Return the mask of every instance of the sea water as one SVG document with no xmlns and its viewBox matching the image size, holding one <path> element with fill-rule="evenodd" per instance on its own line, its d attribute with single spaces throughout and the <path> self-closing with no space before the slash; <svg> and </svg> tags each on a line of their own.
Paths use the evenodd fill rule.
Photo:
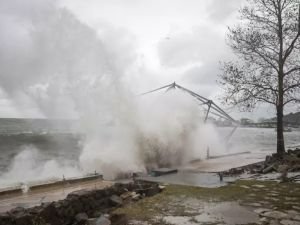
<svg viewBox="0 0 300 225">
<path fill-rule="evenodd" d="M 79 157 L 83 146 L 84 138 L 84 134 L 81 133 L 76 120 L 59 120 L 37 119 L 2 119 L 0 121 L 0 188 L 5 184 L 10 182 L 15 183 L 20 179 L 28 175 L 31 180 L 46 178 L 53 176 L 62 177 L 68 174 L 73 176 L 80 175 Z M 218 154 L 223 155 L 227 153 L 241 152 L 260 153 L 262 157 L 276 152 L 276 131 L 272 128 L 247 128 L 239 127 L 229 139 L 227 136 L 233 128 L 231 127 L 216 128 L 219 136 L 224 137 L 224 143 L 227 147 L 228 152 L 221 152 Z M 300 129 L 293 129 L 293 131 L 284 133 L 285 138 L 286 148 L 293 148 L 300 147 Z M 38 170 L 44 170 L 41 176 Z M 72 167 L 72 170 L 67 169 L 66 167 Z M 12 170 L 16 171 L 9 173 Z"/>
</svg>

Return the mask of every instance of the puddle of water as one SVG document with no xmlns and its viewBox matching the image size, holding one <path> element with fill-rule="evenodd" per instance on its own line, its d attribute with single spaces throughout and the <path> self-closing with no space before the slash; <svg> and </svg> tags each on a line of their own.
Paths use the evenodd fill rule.
<svg viewBox="0 0 300 225">
<path fill-rule="evenodd" d="M 207 215 L 210 215 L 211 218 L 215 218 L 215 221 L 222 221 L 226 224 L 230 225 L 230 224 L 234 225 L 235 224 L 243 224 L 256 223 L 259 219 L 258 215 L 249 207 L 240 206 L 238 203 L 234 202 L 224 202 L 220 203 L 214 204 L 209 204 L 205 206 L 204 210 Z"/>
<path fill-rule="evenodd" d="M 202 223 L 200 222 L 205 223 L 212 223 L 221 222 L 220 219 L 221 218 L 218 218 L 208 213 L 204 213 L 202 214 L 194 217 L 194 218 L 196 221 Z"/>
<path fill-rule="evenodd" d="M 180 225 L 197 225 L 198 223 L 192 221 L 192 217 L 184 216 L 167 216 L 163 218 L 164 221 L 169 224 Z"/>
<path fill-rule="evenodd" d="M 194 199 L 187 198 L 189 199 L 182 200 L 179 204 L 185 206 L 185 213 L 190 213 L 192 216 L 166 216 L 162 218 L 166 223 L 174 225 L 183 225 L 206 224 L 224 224 L 228 225 L 257 223 L 259 220 L 258 214 L 253 211 L 253 207 L 242 206 L 235 202 L 204 202 L 200 200 L 197 200 L 197 205 Z"/>
<path fill-rule="evenodd" d="M 187 185 L 191 186 L 208 187 L 212 188 L 224 186 L 229 182 L 235 181 L 238 178 L 230 177 L 224 177 L 222 182 L 217 174 L 213 173 L 202 173 L 182 172 L 177 172 L 179 173 L 172 174 L 156 177 L 142 177 L 138 179 L 149 181 L 159 182 L 172 184 Z"/>
</svg>

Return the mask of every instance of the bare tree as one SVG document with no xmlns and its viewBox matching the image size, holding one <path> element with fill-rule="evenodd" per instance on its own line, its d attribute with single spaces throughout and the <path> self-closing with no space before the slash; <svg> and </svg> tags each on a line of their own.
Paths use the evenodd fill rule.
<svg viewBox="0 0 300 225">
<path fill-rule="evenodd" d="M 285 152 L 283 129 L 283 116 L 284 108 L 288 103 L 300 103 L 300 15 L 300 0 L 247 0 L 247 5 L 243 7 L 240 11 L 241 20 L 239 24 L 229 29 L 227 40 L 229 45 L 237 57 L 237 61 L 224 62 L 222 67 L 223 73 L 220 77 L 220 81 L 224 86 L 226 93 L 225 101 L 233 105 L 238 105 L 241 109 L 246 110 L 253 109 L 258 103 L 268 103 L 276 107 L 277 115 L 277 153 L 281 155 Z"/>
</svg>

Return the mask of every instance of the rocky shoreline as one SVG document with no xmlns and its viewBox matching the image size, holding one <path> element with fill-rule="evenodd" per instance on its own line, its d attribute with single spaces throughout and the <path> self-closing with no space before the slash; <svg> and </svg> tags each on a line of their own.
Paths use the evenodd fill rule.
<svg viewBox="0 0 300 225">
<path fill-rule="evenodd" d="M 265 161 L 221 172 L 219 176 L 237 176 L 240 181 L 230 182 L 227 186 L 212 188 L 205 188 L 185 186 L 167 186 L 166 191 L 158 195 L 164 188 L 157 183 L 139 180 L 128 183 L 119 183 L 103 189 L 81 190 L 69 193 L 65 199 L 46 203 L 30 208 L 17 207 L 4 213 L 0 214 L 0 225 L 115 225 L 136 224 L 137 220 L 143 224 L 180 224 L 177 219 L 188 219 L 189 224 L 198 224 L 190 221 L 203 222 L 203 216 L 214 222 L 219 222 L 227 224 L 221 217 L 216 219 L 215 210 L 224 205 L 230 216 L 233 212 L 229 207 L 233 207 L 246 213 L 249 217 L 248 223 L 243 224 L 300 224 L 299 213 L 300 208 L 299 199 L 299 184 L 287 182 L 282 185 L 272 181 L 258 181 L 257 176 L 273 175 L 280 176 L 281 181 L 296 181 L 290 175 L 300 170 L 300 149 L 294 150 L 288 150 L 286 154 L 280 156 L 276 154 L 266 157 Z M 189 203 L 196 201 L 200 208 L 206 207 L 208 211 L 195 208 L 192 213 Z M 252 175 L 244 180 L 242 174 Z M 165 211 L 160 211 L 157 206 L 163 206 Z M 237 222 L 238 215 L 234 215 L 235 221 Z M 187 195 L 189 200 L 185 203 Z M 178 216 L 184 213 L 184 217 Z"/>
<path fill-rule="evenodd" d="M 298 148 L 297 148 L 294 150 L 289 149 L 285 154 L 281 155 L 276 154 L 276 153 L 266 157 L 265 161 L 260 162 L 241 167 L 235 168 L 233 168 L 227 171 L 223 171 L 222 174 L 225 176 L 230 176 L 239 175 L 244 173 L 257 174 L 264 174 L 273 172 L 277 172 L 282 174 L 283 181 L 286 177 L 287 172 L 299 172 L 300 170 L 300 149 Z"/>
<path fill-rule="evenodd" d="M 0 225 L 93 225 L 126 224 L 126 216 L 119 214 L 112 214 L 111 212 L 117 208 L 126 204 L 132 201 L 137 201 L 145 197 L 154 195 L 160 192 L 161 190 L 160 186 L 156 183 L 136 181 L 131 183 L 123 184 L 120 183 L 104 189 L 87 190 L 83 190 L 72 192 L 63 200 L 54 202 L 44 203 L 39 206 L 28 208 L 17 207 L 5 213 L 0 214 Z"/>
</svg>

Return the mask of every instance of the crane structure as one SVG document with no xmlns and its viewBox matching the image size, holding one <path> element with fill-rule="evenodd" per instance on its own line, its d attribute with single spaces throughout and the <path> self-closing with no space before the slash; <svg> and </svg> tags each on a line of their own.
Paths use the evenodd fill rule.
<svg viewBox="0 0 300 225">
<path fill-rule="evenodd" d="M 239 125 L 239 122 L 235 120 L 219 106 L 212 100 L 204 97 L 174 82 L 172 83 L 141 94 L 141 96 L 146 95 L 163 90 L 166 90 L 166 92 L 176 89 L 180 90 L 188 94 L 194 98 L 198 101 L 200 106 L 207 106 L 207 109 L 205 114 L 204 121 L 206 123 L 209 116 L 209 114 L 211 114 L 218 117 L 231 122 L 233 125 L 233 129 L 227 137 L 227 141 L 228 141 L 235 131 Z"/>
</svg>

